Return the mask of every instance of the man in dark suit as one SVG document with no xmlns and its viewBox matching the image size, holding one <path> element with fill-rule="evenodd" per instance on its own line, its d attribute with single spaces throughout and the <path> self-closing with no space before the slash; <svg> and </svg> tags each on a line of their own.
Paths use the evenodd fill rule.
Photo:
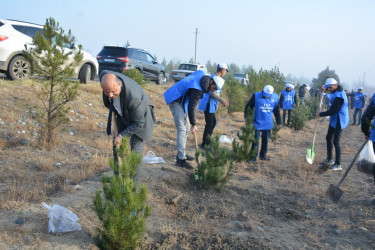
<svg viewBox="0 0 375 250">
<path fill-rule="evenodd" d="M 120 145 L 123 137 L 126 136 L 130 137 L 130 142 L 131 150 L 143 155 L 144 141 L 150 141 L 152 136 L 155 120 L 153 109 L 153 104 L 147 95 L 139 85 L 133 80 L 119 73 L 105 70 L 100 75 L 100 83 L 103 90 L 103 101 L 105 106 L 115 113 L 118 131 L 118 135 L 114 135 L 114 142 L 113 147 Z M 139 164 L 136 169 L 136 175 L 133 177 L 137 186 L 138 183 L 141 167 Z M 107 127 L 107 133 L 110 134 L 110 128 Z M 114 149 L 115 160 L 117 160 L 117 156 Z"/>
</svg>

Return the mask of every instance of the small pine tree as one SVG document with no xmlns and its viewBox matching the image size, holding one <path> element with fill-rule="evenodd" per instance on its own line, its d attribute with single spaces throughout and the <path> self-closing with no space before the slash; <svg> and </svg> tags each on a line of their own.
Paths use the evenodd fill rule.
<svg viewBox="0 0 375 250">
<path fill-rule="evenodd" d="M 98 190 L 94 199 L 94 210 L 102 223 L 102 228 L 98 228 L 99 234 L 96 239 L 98 246 L 102 249 L 136 249 L 140 244 L 140 240 L 145 229 L 145 224 L 146 218 L 150 215 L 151 207 L 145 205 L 147 194 L 147 188 L 144 186 L 140 186 L 139 190 L 135 190 L 135 185 L 133 181 L 136 166 L 142 162 L 142 156 L 130 150 L 128 144 L 128 140 L 125 136 L 120 147 L 117 151 L 118 156 L 121 160 L 121 165 L 114 161 L 113 156 L 110 160 L 110 165 L 116 173 L 119 169 L 119 176 L 114 175 L 108 184 L 106 176 L 102 178 L 103 185 L 104 199 L 103 199 L 100 191 Z"/>
<path fill-rule="evenodd" d="M 143 75 L 138 69 L 132 68 L 133 69 L 128 69 L 123 72 L 123 76 L 124 75 L 132 79 L 137 82 L 140 86 L 143 86 L 145 84 Z"/>
<path fill-rule="evenodd" d="M 51 145 L 55 137 L 55 129 L 68 122 L 66 115 L 69 109 L 64 105 L 76 99 L 79 94 L 78 90 L 79 86 L 79 82 L 74 83 L 70 81 L 74 74 L 74 69 L 81 63 L 83 55 L 80 46 L 71 50 L 66 49 L 66 46 L 73 44 L 74 40 L 70 30 L 66 35 L 64 31 L 52 17 L 46 20 L 41 34 L 37 33 L 33 39 L 32 46 L 25 47 L 23 54 L 26 59 L 30 61 L 33 73 L 43 77 L 47 80 L 39 80 L 35 89 L 37 98 L 42 102 L 43 106 L 41 110 L 36 112 L 38 115 L 38 121 L 41 126 L 40 140 L 42 144 Z M 73 59 L 70 57 L 73 53 Z"/>
<path fill-rule="evenodd" d="M 210 138 L 210 144 L 204 147 L 206 148 L 203 151 L 197 150 L 195 156 L 198 167 L 198 169 L 195 174 L 195 178 L 199 180 L 203 187 L 204 188 L 208 188 L 214 185 L 219 185 L 221 191 L 232 175 L 233 162 L 230 160 L 229 166 L 227 166 L 228 160 L 230 157 L 230 152 L 224 147 L 220 147 L 220 134 L 215 135 L 217 136 Z M 199 161 L 200 154 L 205 157 L 205 161 Z"/>
<path fill-rule="evenodd" d="M 243 161 L 247 161 L 250 159 L 255 157 L 256 153 L 256 149 L 255 148 L 252 152 L 251 149 L 252 143 L 256 143 L 255 134 L 255 128 L 253 124 L 254 114 L 254 110 L 250 108 L 246 119 L 246 124 L 239 129 L 241 129 L 241 133 L 237 133 L 238 138 L 242 141 L 242 145 L 235 140 L 237 139 L 234 140 L 232 144 L 235 157 L 236 161 L 240 162 Z"/>
<path fill-rule="evenodd" d="M 308 107 L 304 105 L 303 105 L 296 106 L 291 115 L 291 127 L 295 129 L 296 130 L 302 130 L 305 126 L 310 111 L 309 107 Z"/>
<path fill-rule="evenodd" d="M 245 94 L 245 92 L 238 80 L 233 77 L 228 77 L 230 78 L 226 80 L 226 84 L 224 86 L 224 91 L 229 100 L 228 112 L 239 112 L 244 110 L 245 106 L 244 98 Z"/>
<path fill-rule="evenodd" d="M 273 141 L 275 141 L 280 137 L 278 133 L 280 129 L 280 128 L 277 124 L 275 120 L 274 122 L 273 127 L 271 131 L 271 134 L 270 139 Z"/>
</svg>

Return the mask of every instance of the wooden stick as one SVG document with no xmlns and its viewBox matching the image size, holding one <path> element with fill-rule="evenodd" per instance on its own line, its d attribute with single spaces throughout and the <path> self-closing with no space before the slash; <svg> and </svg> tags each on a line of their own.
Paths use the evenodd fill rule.
<svg viewBox="0 0 375 250">
<path fill-rule="evenodd" d="M 192 133 L 194 134 L 195 144 L 196 150 L 198 150 L 198 145 L 196 133 Z"/>
<path fill-rule="evenodd" d="M 179 194 L 173 198 L 170 203 L 176 205 L 177 205 L 178 201 L 182 198 L 182 194 Z"/>
</svg>

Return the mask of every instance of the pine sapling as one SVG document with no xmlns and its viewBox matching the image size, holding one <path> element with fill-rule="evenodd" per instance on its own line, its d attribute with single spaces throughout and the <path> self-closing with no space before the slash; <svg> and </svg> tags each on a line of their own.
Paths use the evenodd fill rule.
<svg viewBox="0 0 375 250">
<path fill-rule="evenodd" d="M 240 162 L 243 161 L 247 161 L 250 159 L 255 157 L 256 153 L 256 149 L 252 150 L 251 149 L 252 143 L 256 143 L 257 142 L 255 136 L 255 128 L 253 124 L 254 114 L 254 110 L 250 108 L 246 119 L 246 124 L 240 128 L 242 132 L 238 132 L 237 135 L 239 139 L 239 140 L 243 142 L 241 144 L 234 139 L 232 144 L 235 157 L 236 161 Z"/>
<path fill-rule="evenodd" d="M 217 134 L 216 136 L 212 138 L 210 136 L 210 144 L 206 146 L 203 151 L 197 150 L 196 153 L 196 161 L 198 166 L 198 170 L 195 174 L 195 178 L 199 180 L 203 187 L 204 188 L 208 188 L 215 185 L 219 185 L 221 191 L 232 175 L 233 163 L 231 159 L 228 167 L 228 160 L 230 157 L 230 153 L 225 147 L 221 147 L 219 139 L 221 134 Z M 199 161 L 199 157 L 200 153 L 206 159 L 202 161 Z"/>
<path fill-rule="evenodd" d="M 99 234 L 96 240 L 99 247 L 103 249 L 135 249 L 139 246 L 145 227 L 146 218 L 150 215 L 151 207 L 145 205 L 147 194 L 147 188 L 141 185 L 137 190 L 133 179 L 136 167 L 142 160 L 142 156 L 130 150 L 128 144 L 128 140 L 125 136 L 121 145 L 117 152 L 118 156 L 121 160 L 121 165 L 114 161 L 113 156 L 110 161 L 110 165 L 115 171 L 119 171 L 119 176 L 115 175 L 108 181 L 106 177 L 102 177 L 104 198 L 102 198 L 102 192 L 98 190 L 94 199 L 94 209 L 102 223 L 102 228 L 98 228 Z"/>
</svg>

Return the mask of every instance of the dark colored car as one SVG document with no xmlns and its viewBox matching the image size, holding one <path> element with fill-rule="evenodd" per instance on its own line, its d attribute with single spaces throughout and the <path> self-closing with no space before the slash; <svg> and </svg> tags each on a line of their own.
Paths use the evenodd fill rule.
<svg viewBox="0 0 375 250">
<path fill-rule="evenodd" d="M 134 68 L 140 71 L 143 75 L 145 79 L 149 79 L 154 81 L 158 84 L 162 84 L 166 81 L 165 74 L 165 70 L 163 66 L 156 61 L 150 53 L 144 50 L 135 48 L 120 47 L 116 46 L 104 46 L 97 56 L 97 58 L 99 65 L 99 75 L 102 70 L 109 70 L 121 73 L 128 69 Z"/>
</svg>

